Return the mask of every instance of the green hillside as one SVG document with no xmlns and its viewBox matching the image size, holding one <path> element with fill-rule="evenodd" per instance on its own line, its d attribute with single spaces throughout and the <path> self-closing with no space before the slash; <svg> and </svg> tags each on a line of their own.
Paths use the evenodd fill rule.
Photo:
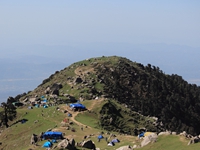
<svg viewBox="0 0 200 150">
<path fill-rule="evenodd" d="M 15 149 L 23 150 L 28 149 L 42 149 L 43 141 L 38 142 L 37 146 L 29 144 L 32 133 L 37 135 L 50 129 L 54 131 L 59 131 L 65 134 L 65 138 L 74 139 L 79 143 L 84 140 L 84 136 L 89 136 L 96 146 L 102 149 L 116 149 L 121 146 L 126 145 L 135 146 L 139 147 L 142 140 L 139 140 L 137 136 L 143 131 L 158 133 L 168 130 L 177 133 L 177 135 L 160 136 L 156 142 L 139 149 L 160 149 L 164 150 L 173 149 L 196 149 L 200 144 L 196 144 L 187 146 L 190 138 L 182 137 L 178 134 L 184 131 L 191 136 L 199 135 L 200 131 L 199 127 L 200 121 L 200 87 L 190 84 L 183 80 L 181 76 L 175 74 L 171 75 L 166 74 L 158 68 L 149 64 L 145 66 L 139 63 L 133 62 L 125 58 L 115 56 L 109 57 L 104 57 L 93 58 L 77 62 L 51 75 L 46 79 L 32 91 L 18 95 L 14 98 L 8 99 L 9 103 L 17 101 L 23 103 L 24 106 L 17 107 L 17 115 L 15 119 L 8 122 L 10 127 L 6 128 L 2 125 L 2 130 L 0 138 L 1 143 L 0 148 L 6 150 Z M 107 146 L 106 139 L 112 140 L 109 133 L 116 135 L 121 142 L 112 147 Z M 79 102 L 86 106 L 87 110 L 82 111 L 78 109 L 73 112 L 69 106 L 69 104 Z M 49 108 L 38 107 L 34 107 L 42 104 L 45 99 Z M 105 138 L 98 143 L 97 137 L 101 132 Z M 4 112 L 2 107 L 1 114 L 1 125 L 3 122 Z M 34 109 L 27 109 L 30 105 Z M 27 120 L 22 124 L 20 120 Z M 63 124 L 63 120 L 68 121 Z M 77 146 L 77 150 L 82 148 Z M 70 113 L 72 117 L 67 116 Z M 54 146 L 58 145 L 55 142 Z"/>
<path fill-rule="evenodd" d="M 1 149 L 6 150 L 14 149 L 17 150 L 26 150 L 28 149 L 41 150 L 45 148 L 41 148 L 45 141 L 38 142 L 36 146 L 30 144 L 30 139 L 32 134 L 38 134 L 45 131 L 49 129 L 62 132 L 65 134 L 65 138 L 70 138 L 68 139 L 74 138 L 76 142 L 82 142 L 84 135 L 92 135 L 90 138 L 95 144 L 97 148 L 112 150 L 124 145 L 131 145 L 129 146 L 140 145 L 141 140 L 139 140 L 137 136 L 126 135 L 115 132 L 110 132 L 115 134 L 120 141 L 120 143 L 118 143 L 113 147 L 107 146 L 105 139 L 107 137 L 109 141 L 113 138 L 109 138 L 110 135 L 106 134 L 108 131 L 100 128 L 97 124 L 99 120 L 92 114 L 88 114 L 88 112 L 74 112 L 69 110 L 69 106 L 65 105 L 66 104 L 62 104 L 58 107 L 61 109 L 57 110 L 57 106 L 53 106 L 48 108 L 39 108 L 27 109 L 27 107 L 18 108 L 17 110 L 18 114 L 16 119 L 14 122 L 10 122 L 10 127 L 6 129 L 1 133 L 0 140 L 3 143 L 0 146 Z M 189 139 L 187 139 L 178 135 L 169 135 L 167 136 L 159 136 L 157 142 L 148 145 L 144 147 L 138 149 L 145 150 L 149 149 L 164 150 L 172 149 L 183 150 L 196 149 L 200 146 L 199 144 L 195 144 L 187 146 Z M 98 112 L 99 108 L 101 103 L 106 103 L 102 100 L 97 101 L 95 100 L 85 101 L 82 103 L 87 106 L 92 113 Z M 60 124 L 66 118 L 75 123 L 69 126 L 74 129 L 75 132 L 67 129 Z M 97 137 L 102 131 L 104 138 L 98 143 Z M 66 113 L 63 113 L 64 110 L 67 110 L 71 112 L 73 117 L 68 117 Z M 24 123 L 18 122 L 17 121 L 23 119 L 28 120 Z M 77 147 L 77 149 L 82 149 L 81 147 Z M 36 121 L 37 119 L 37 123 L 33 123 Z M 57 144 L 55 142 L 54 146 Z M 83 130 L 80 128 L 83 127 Z"/>
</svg>

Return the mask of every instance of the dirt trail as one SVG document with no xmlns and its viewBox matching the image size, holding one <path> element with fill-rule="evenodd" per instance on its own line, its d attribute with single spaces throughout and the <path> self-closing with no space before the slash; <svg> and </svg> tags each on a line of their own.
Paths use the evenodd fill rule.
<svg viewBox="0 0 200 150">
<path fill-rule="evenodd" d="M 71 115 L 72 113 L 72 117 L 70 117 L 70 120 L 77 124 L 77 125 L 82 126 L 86 126 L 86 125 L 79 122 L 74 118 L 80 113 L 84 113 L 85 112 L 72 111 L 69 106 L 63 106 L 62 109 L 67 110 Z M 95 100 L 91 100 L 91 104 L 92 103 L 88 108 L 88 110 L 92 110 L 95 106 L 100 104 L 104 99 L 102 97 L 101 99 Z M 89 126 L 88 128 L 90 128 Z"/>
<path fill-rule="evenodd" d="M 69 119 L 76 124 L 80 126 L 85 126 L 85 125 L 81 123 L 76 120 L 75 119 L 76 116 L 80 113 L 82 113 L 77 111 L 72 111 L 69 106 L 63 106 L 62 109 L 66 110 L 71 114 L 73 115 L 69 118 Z"/>
<path fill-rule="evenodd" d="M 64 106 L 63 105 L 62 110 L 66 110 L 71 114 L 73 115 L 69 118 L 72 122 L 73 122 L 79 126 L 86 126 L 86 125 L 79 122 L 74 118 L 80 113 L 84 113 L 85 112 L 81 112 L 70 110 L 72 109 L 68 106 Z M 95 71 L 94 70 L 94 68 L 83 67 L 79 67 L 74 70 L 75 74 L 81 77 L 82 76 L 83 76 L 89 72 Z M 100 103 L 105 99 L 101 98 L 96 100 L 91 100 L 91 102 L 92 104 L 86 109 L 91 110 L 95 107 L 95 106 L 100 104 Z M 90 127 L 88 126 L 88 128 L 92 128 Z"/>
</svg>

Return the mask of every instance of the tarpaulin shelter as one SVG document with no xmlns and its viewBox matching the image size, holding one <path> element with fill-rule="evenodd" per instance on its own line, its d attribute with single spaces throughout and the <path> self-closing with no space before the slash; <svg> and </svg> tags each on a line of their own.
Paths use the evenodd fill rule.
<svg viewBox="0 0 200 150">
<path fill-rule="evenodd" d="M 74 103 L 70 104 L 71 109 L 72 108 L 75 108 L 80 109 L 78 108 L 82 109 L 86 109 L 86 108 L 83 104 L 79 103 Z"/>
<path fill-rule="evenodd" d="M 47 133 L 46 131 L 43 135 L 43 139 L 63 139 L 63 135 L 62 132 L 61 132 L 48 131 Z"/>
</svg>

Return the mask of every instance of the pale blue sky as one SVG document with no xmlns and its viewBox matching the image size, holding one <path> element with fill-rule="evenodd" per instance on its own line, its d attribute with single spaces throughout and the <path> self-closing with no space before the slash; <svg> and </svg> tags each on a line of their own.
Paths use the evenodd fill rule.
<svg viewBox="0 0 200 150">
<path fill-rule="evenodd" d="M 85 43 L 102 42 L 119 42 L 135 44 L 160 43 L 183 45 L 194 47 L 200 47 L 200 0 L 170 0 L 166 1 L 152 0 L 129 0 L 125 1 L 117 0 L 93 0 L 75 1 L 61 0 L 57 1 L 53 0 L 36 0 L 32 1 L 22 0 L 17 1 L 13 0 L 6 1 L 0 0 L 0 45 L 2 46 L 38 44 L 51 45 L 69 45 Z"/>
<path fill-rule="evenodd" d="M 33 0 L 0 0 L 0 75 L 0 101 L 5 100 L 10 94 L 11 96 L 32 90 L 36 87 L 46 78 L 56 70 L 60 70 L 77 61 L 92 57 L 108 56 L 115 55 L 126 57 L 131 60 L 146 65 L 149 63 L 158 67 L 167 74 L 177 74 L 190 83 L 194 83 L 200 85 L 200 22 L 200 0 L 127 0 L 125 1 L 119 0 Z"/>
</svg>

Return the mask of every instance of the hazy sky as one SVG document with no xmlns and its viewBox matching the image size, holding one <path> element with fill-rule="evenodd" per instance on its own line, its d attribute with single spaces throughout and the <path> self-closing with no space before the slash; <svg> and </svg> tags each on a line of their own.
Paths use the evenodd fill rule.
<svg viewBox="0 0 200 150">
<path fill-rule="evenodd" d="M 181 76 L 190 83 L 194 83 L 200 85 L 200 22 L 200 0 L 127 0 L 125 1 L 119 0 L 33 0 L 0 0 L 0 91 L 0 101 L 4 101 L 9 95 L 13 96 L 33 89 L 52 73 L 82 59 L 98 56 L 119 55 L 145 65 L 149 63 L 160 68 L 164 72 L 168 74 L 177 74 Z"/>
<path fill-rule="evenodd" d="M 73 45 L 85 43 L 102 42 L 119 42 L 135 44 L 160 43 L 184 45 L 194 47 L 200 47 L 200 0 L 169 0 L 165 1 L 153 0 L 129 0 L 125 1 L 119 0 L 62 0 L 57 1 L 53 0 L 35 0 L 31 1 L 25 0 L 0 0 L 0 47 L 7 47 L 17 45 L 29 45 L 33 44 L 56 45 Z"/>
</svg>

